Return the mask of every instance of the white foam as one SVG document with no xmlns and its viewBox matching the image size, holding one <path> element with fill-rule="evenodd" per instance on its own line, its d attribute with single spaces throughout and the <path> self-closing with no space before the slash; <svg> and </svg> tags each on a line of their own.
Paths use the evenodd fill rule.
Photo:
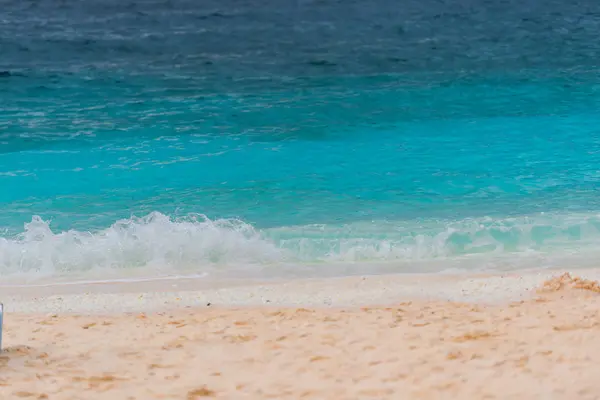
<svg viewBox="0 0 600 400">
<path fill-rule="evenodd" d="M 505 218 L 487 218 L 456 220 L 380 221 L 354 223 L 342 225 L 315 225 L 273 228 L 260 230 L 238 219 L 210 219 L 200 214 L 174 219 L 157 211 L 145 216 L 120 220 L 103 230 L 88 232 L 73 230 L 54 233 L 49 222 L 37 216 L 24 226 L 23 232 L 13 237 L 0 237 L 0 285 L 25 281 L 51 279 L 55 281 L 141 279 L 145 277 L 204 276 L 254 277 L 328 275 L 356 273 L 423 272 L 442 272 L 449 269 L 464 270 L 498 270 L 539 267 L 557 267 L 565 265 L 593 266 L 600 255 L 600 218 L 594 214 L 550 214 Z"/>
<path fill-rule="evenodd" d="M 97 269 L 118 269 L 146 267 L 162 270 L 173 268 L 202 268 L 203 264 L 215 265 L 233 263 L 267 263 L 282 260 L 282 251 L 273 244 L 265 241 L 253 227 L 239 220 L 211 220 L 201 215 L 175 220 L 155 211 L 146 217 L 121 220 L 104 230 L 97 232 L 84 232 L 73 230 L 57 233 L 52 232 L 49 223 L 36 216 L 25 227 L 24 232 L 14 238 L 0 238 L 0 275 L 31 273 L 44 276 Z"/>
</svg>

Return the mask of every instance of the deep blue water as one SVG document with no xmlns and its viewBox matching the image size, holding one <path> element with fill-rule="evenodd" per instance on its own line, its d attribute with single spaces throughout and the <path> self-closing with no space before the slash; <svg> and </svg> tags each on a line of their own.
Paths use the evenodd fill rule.
<svg viewBox="0 0 600 400">
<path fill-rule="evenodd" d="M 589 1 L 403 1 L 184 1 L 10 1 L 0 1 L 0 274 L 5 279 L 115 277 L 136 274 L 207 274 L 211 276 L 262 276 L 495 269 L 594 265 L 600 250 L 600 85 L 600 3 Z"/>
</svg>

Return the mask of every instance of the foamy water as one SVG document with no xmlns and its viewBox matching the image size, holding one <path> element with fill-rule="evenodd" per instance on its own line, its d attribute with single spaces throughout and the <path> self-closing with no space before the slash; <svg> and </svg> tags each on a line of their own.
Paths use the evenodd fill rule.
<svg viewBox="0 0 600 400">
<path fill-rule="evenodd" d="M 22 233 L 0 240 L 0 273 L 8 282 L 35 281 L 57 278 L 63 281 L 89 279 L 107 279 L 178 276 L 259 277 L 280 277 L 392 272 L 475 271 L 540 267 L 555 267 L 576 262 L 578 266 L 593 266 L 600 252 L 596 251 L 600 242 L 600 215 L 542 215 L 497 220 L 486 218 L 457 221 L 434 220 L 355 223 L 336 226 L 316 225 L 258 229 L 240 220 L 211 220 L 201 215 L 175 219 L 156 212 L 144 217 L 119 220 L 108 228 L 97 231 L 53 231 L 49 223 L 36 216 L 26 224 Z"/>
</svg>

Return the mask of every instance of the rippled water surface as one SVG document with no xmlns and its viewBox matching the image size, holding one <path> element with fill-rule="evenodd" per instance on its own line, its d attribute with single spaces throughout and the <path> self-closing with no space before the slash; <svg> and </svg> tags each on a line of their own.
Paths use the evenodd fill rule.
<svg viewBox="0 0 600 400">
<path fill-rule="evenodd" d="M 0 1 L 0 220 L 0 274 L 7 282 L 88 277 L 110 278 L 135 275 L 298 276 L 386 272 L 419 272 L 594 265 L 600 243 L 600 81 L 596 65 L 600 54 L 600 3 L 545 1 L 389 1 L 166 1 L 10 1 Z"/>
</svg>

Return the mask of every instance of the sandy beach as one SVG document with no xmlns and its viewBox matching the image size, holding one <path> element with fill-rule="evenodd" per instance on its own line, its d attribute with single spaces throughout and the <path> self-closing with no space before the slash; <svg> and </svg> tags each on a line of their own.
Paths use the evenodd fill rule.
<svg viewBox="0 0 600 400">
<path fill-rule="evenodd" d="M 600 287 L 595 281 L 600 275 L 596 270 L 513 273 L 508 275 L 405 276 L 397 275 L 246 284 L 228 282 L 212 283 L 190 280 L 28 288 L 0 288 L 0 298 L 6 304 L 4 350 L 0 355 L 0 399 L 200 399 L 204 398 L 249 399 L 435 399 L 442 398 L 483 399 L 491 398 L 600 399 L 597 378 L 600 372 Z"/>
</svg>

